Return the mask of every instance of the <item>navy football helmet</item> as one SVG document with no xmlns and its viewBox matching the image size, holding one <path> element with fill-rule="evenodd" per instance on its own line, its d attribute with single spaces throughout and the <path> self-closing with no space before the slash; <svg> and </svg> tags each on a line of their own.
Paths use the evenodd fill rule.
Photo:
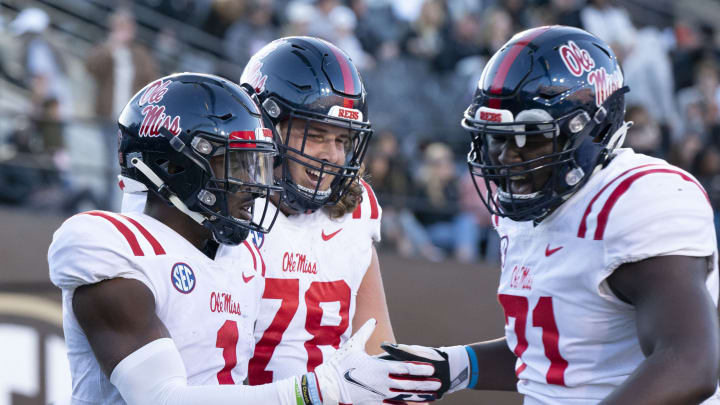
<svg viewBox="0 0 720 405">
<path fill-rule="evenodd" d="M 176 207 L 210 230 L 215 240 L 221 244 L 236 245 L 243 241 L 250 231 L 268 232 L 275 218 L 266 220 L 264 211 L 254 222 L 253 210 L 258 209 L 252 201 L 257 197 L 264 197 L 281 190 L 273 181 L 273 161 L 277 153 L 271 131 L 263 126 L 259 107 L 250 92 L 234 83 L 216 76 L 192 73 L 182 73 L 161 78 L 149 84 L 135 95 L 124 108 L 119 117 L 119 148 L 118 155 L 122 174 L 144 184 L 149 190 Z M 235 217 L 230 213 L 238 212 L 235 206 L 243 207 L 242 218 Z"/>
<path fill-rule="evenodd" d="M 465 112 L 461 125 L 470 132 L 472 140 L 467 162 L 478 192 L 491 213 L 520 221 L 539 221 L 583 186 L 598 166 L 605 164 L 614 149 L 621 146 L 630 123 L 624 122 L 625 106 L 624 95 L 629 89 L 623 83 L 623 76 L 614 53 L 604 41 L 581 29 L 563 26 L 546 26 L 532 29 L 516 34 L 490 59 L 484 69 L 472 102 Z M 490 151 L 500 145 L 522 151 L 525 144 L 547 142 L 548 152 L 530 159 L 502 164 Z M 531 190 L 519 191 L 511 186 L 514 181 L 534 184 Z M 478 181 L 485 181 L 485 187 L 479 187 Z"/>
<path fill-rule="evenodd" d="M 297 212 L 313 211 L 323 206 L 331 206 L 337 204 L 352 183 L 357 179 L 372 132 L 367 110 L 365 89 L 358 71 L 348 56 L 337 47 L 321 39 L 309 37 L 286 37 L 271 42 L 253 56 L 243 71 L 240 82 L 251 86 L 257 91 L 265 117 L 273 128 L 281 158 L 276 161 L 276 165 L 282 165 L 282 175 L 277 177 L 284 190 L 284 203 Z M 338 164 L 309 155 L 306 151 L 309 130 L 314 123 L 329 124 L 346 133 L 349 141 L 345 149 L 345 160 L 343 164 Z M 306 187 L 293 180 L 288 166 L 291 162 L 304 166 L 305 170 L 316 182 L 316 187 Z M 305 134 L 299 148 L 288 143 L 293 126 L 300 125 Z M 334 177 L 328 190 L 320 190 L 320 184 L 328 176 Z M 279 123 L 287 123 L 285 134 L 280 134 Z"/>
</svg>

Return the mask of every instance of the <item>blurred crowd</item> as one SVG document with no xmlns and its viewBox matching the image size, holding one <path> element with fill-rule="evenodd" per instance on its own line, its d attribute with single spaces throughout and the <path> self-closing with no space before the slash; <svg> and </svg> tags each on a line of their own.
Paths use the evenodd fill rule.
<svg viewBox="0 0 720 405">
<path fill-rule="evenodd" d="M 18 89 L 11 100 L 0 95 L 0 202 L 74 212 L 86 207 L 116 208 L 117 198 L 113 167 L 101 168 L 102 186 L 79 182 L 72 175 L 74 145 L 87 143 L 87 136 L 78 142 L 78 132 L 96 133 L 102 161 L 114 162 L 116 143 L 114 121 L 123 105 L 141 86 L 160 75 L 177 71 L 203 71 L 237 79 L 250 56 L 271 40 L 286 35 L 313 35 L 334 42 L 351 56 L 365 80 L 375 135 L 366 162 L 366 176 L 383 207 L 383 248 L 436 261 L 452 258 L 466 262 L 481 260 L 498 261 L 499 242 L 491 227 L 489 214 L 477 196 L 464 162 L 469 140 L 458 122 L 472 95 L 485 63 L 514 33 L 536 25 L 563 24 L 582 27 L 610 43 L 620 59 L 631 92 L 627 95 L 627 119 L 635 122 L 625 143 L 640 152 L 661 157 L 695 174 L 707 190 L 716 212 L 716 228 L 720 228 L 720 45 L 715 25 L 704 21 L 705 16 L 678 15 L 671 1 L 547 0 L 137 0 L 130 2 L 89 0 L 83 13 L 68 6 L 57 23 L 48 13 L 45 1 L 15 2 L 0 0 L 0 82 Z M 630 13 L 625 7 L 639 4 L 648 11 Z M 90 8 L 102 21 L 87 22 Z M 54 1 L 54 10 L 72 2 Z M 21 120 L 16 113 L 21 110 L 27 113 Z"/>
</svg>

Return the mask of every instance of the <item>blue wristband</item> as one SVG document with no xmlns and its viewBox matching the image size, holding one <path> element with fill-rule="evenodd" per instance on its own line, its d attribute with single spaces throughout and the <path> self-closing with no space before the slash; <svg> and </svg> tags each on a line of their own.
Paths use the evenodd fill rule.
<svg viewBox="0 0 720 405">
<path fill-rule="evenodd" d="M 315 373 L 311 371 L 311 373 L 306 374 L 308 386 L 309 395 L 313 405 L 321 405 L 322 401 L 320 398 L 319 389 Z"/>
<path fill-rule="evenodd" d="M 478 379 L 478 375 L 479 371 L 477 358 L 475 353 L 473 349 L 469 346 L 465 346 L 466 351 L 467 351 L 470 363 L 470 379 L 469 383 L 467 387 L 468 389 L 472 389 L 476 386 Z"/>
</svg>

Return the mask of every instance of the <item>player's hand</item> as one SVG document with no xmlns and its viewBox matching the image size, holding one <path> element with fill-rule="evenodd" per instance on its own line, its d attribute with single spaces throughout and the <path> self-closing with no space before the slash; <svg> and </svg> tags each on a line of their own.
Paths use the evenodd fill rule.
<svg viewBox="0 0 720 405">
<path fill-rule="evenodd" d="M 368 355 L 363 348 L 375 327 L 375 319 L 370 319 L 336 352 L 325 362 L 314 370 L 317 379 L 324 405 L 341 403 L 366 404 L 417 402 L 427 402 L 435 399 L 435 393 L 441 386 L 440 381 L 432 377 L 434 370 L 433 366 L 425 362 L 410 362 L 386 360 Z"/>
<path fill-rule="evenodd" d="M 436 392 L 438 400 L 446 393 L 451 393 L 463 389 L 474 386 L 476 381 L 477 370 L 471 368 L 468 350 L 465 346 L 456 346 L 436 348 L 414 345 L 384 343 L 380 346 L 388 353 L 383 358 L 401 361 L 410 361 L 428 363 L 433 364 L 435 371 L 433 376 L 441 381 L 441 388 Z"/>
</svg>

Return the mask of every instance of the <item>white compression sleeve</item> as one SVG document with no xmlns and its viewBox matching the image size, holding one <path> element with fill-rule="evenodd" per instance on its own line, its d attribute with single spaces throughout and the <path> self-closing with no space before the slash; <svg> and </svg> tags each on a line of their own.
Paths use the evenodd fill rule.
<svg viewBox="0 0 720 405">
<path fill-rule="evenodd" d="M 188 386 L 185 367 L 179 352 L 171 339 L 163 338 L 149 343 L 124 358 L 115 368 L 110 377 L 110 381 L 118 390 L 128 405 L 205 405 L 209 404 L 262 405 L 272 404 L 283 405 L 297 405 L 296 387 L 300 378 L 295 377 L 259 386 L 229 385 L 205 386 Z"/>
</svg>

